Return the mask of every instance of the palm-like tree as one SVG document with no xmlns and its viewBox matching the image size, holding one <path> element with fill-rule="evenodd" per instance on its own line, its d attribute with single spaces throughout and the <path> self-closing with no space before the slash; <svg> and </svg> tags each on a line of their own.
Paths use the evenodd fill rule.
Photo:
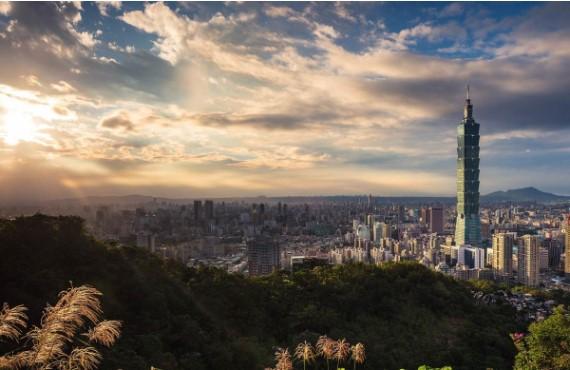
<svg viewBox="0 0 570 370">
<path fill-rule="evenodd" d="M 275 353 L 275 359 L 277 363 L 275 369 L 276 370 L 293 370 L 293 364 L 291 358 L 291 356 L 288 349 L 279 348 Z"/>
<path fill-rule="evenodd" d="M 327 364 L 327 370 L 330 370 L 329 364 L 329 360 L 333 359 L 335 351 L 335 341 L 325 335 L 319 337 L 316 346 L 317 350 L 317 354 L 325 359 Z"/>
<path fill-rule="evenodd" d="M 343 338 L 338 340 L 334 343 L 334 357 L 337 361 L 337 370 L 339 369 L 340 363 L 346 360 L 347 359 L 350 352 L 350 343 L 346 341 L 347 340 Z"/>
<path fill-rule="evenodd" d="M 296 358 L 303 361 L 303 369 L 306 370 L 306 363 L 309 362 L 313 361 L 315 357 L 315 353 L 312 345 L 306 341 L 302 342 L 304 343 L 297 344 L 299 345 L 297 346 L 294 354 Z"/>
<path fill-rule="evenodd" d="M 356 370 L 357 364 L 361 364 L 364 363 L 365 359 L 365 346 L 361 343 L 360 342 L 355 345 L 351 347 L 351 357 L 353 361 L 354 365 L 354 369 Z"/>
</svg>

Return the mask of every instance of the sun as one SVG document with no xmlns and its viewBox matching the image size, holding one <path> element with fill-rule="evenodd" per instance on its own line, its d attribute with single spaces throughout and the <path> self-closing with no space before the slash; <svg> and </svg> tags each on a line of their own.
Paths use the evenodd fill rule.
<svg viewBox="0 0 570 370">
<path fill-rule="evenodd" d="M 5 143 L 9 145 L 15 145 L 23 141 L 33 141 L 37 134 L 37 127 L 32 117 L 26 114 L 12 111 L 4 115 L 3 124 L 3 134 Z"/>
</svg>

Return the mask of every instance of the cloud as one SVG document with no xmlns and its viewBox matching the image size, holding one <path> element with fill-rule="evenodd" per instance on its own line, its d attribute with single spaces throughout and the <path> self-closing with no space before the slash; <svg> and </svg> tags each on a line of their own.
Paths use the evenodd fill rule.
<svg viewBox="0 0 570 370">
<path fill-rule="evenodd" d="M 334 7 L 335 9 L 335 14 L 340 18 L 344 20 L 346 20 L 352 23 L 356 23 L 357 22 L 357 18 L 351 14 L 348 8 L 346 3 L 338 2 L 336 2 Z"/>
<path fill-rule="evenodd" d="M 85 53 L 87 49 L 92 48 L 97 42 L 94 35 L 90 32 L 77 30 L 77 26 L 82 18 L 80 8 L 73 3 L 44 3 L 40 4 L 22 3 L 12 3 L 9 13 L 11 20 L 11 25 L 7 30 L 6 35 L 0 46 L 0 50 L 14 46 L 32 49 L 42 49 L 50 52 L 61 58 L 71 58 L 77 53 Z"/>
<path fill-rule="evenodd" d="M 97 1 L 96 4 L 99 11 L 102 16 L 109 16 L 109 10 L 113 9 L 117 10 L 121 10 L 122 5 L 121 1 Z"/>
<path fill-rule="evenodd" d="M 126 131 L 130 131 L 134 130 L 135 125 L 134 124 L 129 117 L 129 113 L 122 111 L 114 114 L 103 119 L 100 123 L 100 127 L 111 129 L 121 129 Z"/>
<path fill-rule="evenodd" d="M 280 17 L 288 17 L 293 15 L 297 13 L 292 9 L 288 7 L 278 6 L 265 6 L 264 8 L 264 12 L 267 16 L 275 18 Z"/>
<path fill-rule="evenodd" d="M 43 8 L 10 9 L 5 38 L 0 37 L 1 60 L 0 87 L 1 111 L 17 103 L 31 111 L 39 132 L 33 149 L 69 171 L 76 167 L 94 175 L 82 177 L 65 172 L 66 184 L 85 191 L 114 190 L 147 189 L 161 193 L 182 194 L 185 187 L 201 193 L 254 193 L 425 192 L 453 193 L 455 128 L 462 115 L 464 87 L 470 81 L 476 118 L 481 124 L 484 161 L 490 170 L 492 157 L 499 154 L 501 166 L 516 166 L 515 158 L 528 148 L 524 162 L 546 166 L 537 170 L 547 176 L 546 152 L 562 164 L 569 157 L 562 144 L 553 140 L 566 133 L 570 60 L 569 27 L 564 20 L 568 6 L 545 4 L 520 15 L 497 19 L 477 11 L 484 5 L 444 8 L 449 16 L 425 18 L 425 12 L 396 30 L 391 21 L 384 24 L 372 10 L 365 12 L 353 4 L 251 5 L 245 4 L 215 7 L 193 3 L 179 6 L 167 3 L 133 4 L 122 14 L 106 7 L 117 19 L 99 17 L 97 8 L 50 3 Z M 118 20 L 125 33 L 120 38 L 107 31 L 107 24 Z M 486 186 L 500 183 L 482 171 Z M 551 134 L 533 141 L 531 136 L 538 132 Z M 92 25 L 90 10 L 102 24 Z M 413 182 L 419 172 L 426 176 L 422 182 Z M 44 25 L 30 24 L 26 14 Z M 547 141 L 552 147 L 539 146 L 540 140 Z M 12 153 L 14 147 L 3 147 L 4 152 Z M 466 21 L 459 25 L 457 15 Z"/>
<path fill-rule="evenodd" d="M 435 26 L 428 23 L 421 23 L 411 28 L 403 29 L 397 33 L 393 33 L 388 36 L 388 40 L 393 41 L 395 46 L 391 49 L 398 50 L 406 50 L 411 45 L 415 45 L 419 39 L 427 40 L 430 42 L 439 42 L 445 40 L 455 40 L 455 42 L 460 42 L 466 39 L 467 34 L 465 28 L 453 21 L 442 25 Z"/>
<path fill-rule="evenodd" d="M 136 52 L 136 48 L 132 45 L 128 45 L 124 47 L 122 47 L 118 45 L 114 42 L 109 42 L 107 45 L 109 49 L 120 52 L 124 53 L 128 53 L 131 54 Z"/>
<path fill-rule="evenodd" d="M 444 7 L 439 14 L 440 17 L 454 17 L 459 15 L 463 13 L 464 11 L 464 5 L 460 3 L 454 2 Z"/>
<path fill-rule="evenodd" d="M 68 93 L 75 92 L 76 90 L 73 86 L 68 83 L 68 82 L 62 80 L 57 83 L 52 83 L 50 86 L 56 91 L 62 93 Z"/>
<path fill-rule="evenodd" d="M 31 86 L 42 87 L 42 85 L 39 80 L 37 76 L 33 75 L 25 75 L 23 76 L 19 76 L 22 77 L 27 83 L 27 84 Z"/>
</svg>

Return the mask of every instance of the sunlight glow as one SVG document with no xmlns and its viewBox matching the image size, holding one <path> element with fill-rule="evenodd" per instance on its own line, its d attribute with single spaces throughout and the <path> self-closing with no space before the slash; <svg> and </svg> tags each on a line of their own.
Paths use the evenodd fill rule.
<svg viewBox="0 0 570 370">
<path fill-rule="evenodd" d="M 15 145 L 22 141 L 32 141 L 36 137 L 37 131 L 37 127 L 32 118 L 28 115 L 18 112 L 9 112 L 4 115 L 3 121 L 4 141 L 9 145 Z"/>
</svg>

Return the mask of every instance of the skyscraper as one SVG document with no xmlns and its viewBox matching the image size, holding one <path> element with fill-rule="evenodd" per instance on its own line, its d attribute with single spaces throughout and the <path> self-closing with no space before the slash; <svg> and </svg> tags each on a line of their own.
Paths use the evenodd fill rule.
<svg viewBox="0 0 570 370">
<path fill-rule="evenodd" d="M 444 224 L 443 217 L 444 219 L 443 210 L 443 206 L 433 206 L 435 207 L 430 207 L 429 212 L 429 228 L 431 233 L 436 233 L 440 234 L 443 233 L 443 228 Z"/>
<path fill-rule="evenodd" d="M 540 241 L 538 237 L 534 235 L 523 235 L 523 244 L 519 246 L 517 258 L 518 260 L 518 269 L 517 273 L 519 282 L 528 286 L 535 287 L 539 285 L 540 255 Z"/>
<path fill-rule="evenodd" d="M 543 246 L 548 252 L 548 267 L 555 271 L 559 270 L 562 252 L 562 247 L 559 240 L 551 238 L 546 238 L 543 242 Z"/>
<path fill-rule="evenodd" d="M 252 276 L 264 275 L 269 274 L 280 268 L 280 247 L 278 242 L 269 236 L 260 235 L 246 241 L 247 251 L 249 275 Z"/>
<path fill-rule="evenodd" d="M 202 220 L 203 217 L 202 202 L 201 200 L 195 200 L 194 203 L 194 219 L 195 221 L 199 221 Z"/>
<path fill-rule="evenodd" d="M 496 278 L 506 278 L 512 275 L 513 268 L 512 263 L 512 258 L 514 239 L 514 235 L 509 233 L 500 233 L 493 235 L 492 250 L 492 265 Z"/>
<path fill-rule="evenodd" d="M 425 226 L 429 226 L 430 224 L 430 213 L 429 208 L 423 207 L 422 207 L 420 211 L 421 224 Z"/>
<path fill-rule="evenodd" d="M 205 212 L 205 218 L 208 220 L 212 220 L 214 217 L 214 204 L 212 200 L 206 200 L 204 204 Z"/>
<path fill-rule="evenodd" d="M 469 244 L 473 246 L 481 246 L 481 228 L 479 212 L 479 125 L 473 118 L 473 108 L 469 96 L 469 87 L 467 87 L 467 93 L 464 111 L 464 118 L 457 128 L 458 149 L 457 147 L 457 215 L 455 235 L 456 244 L 459 245 Z"/>
<path fill-rule="evenodd" d="M 570 279 L 570 214 L 569 214 L 567 219 L 566 220 L 566 241 L 564 247 L 565 248 L 564 253 L 564 273 L 568 279 L 569 277 Z"/>
</svg>

